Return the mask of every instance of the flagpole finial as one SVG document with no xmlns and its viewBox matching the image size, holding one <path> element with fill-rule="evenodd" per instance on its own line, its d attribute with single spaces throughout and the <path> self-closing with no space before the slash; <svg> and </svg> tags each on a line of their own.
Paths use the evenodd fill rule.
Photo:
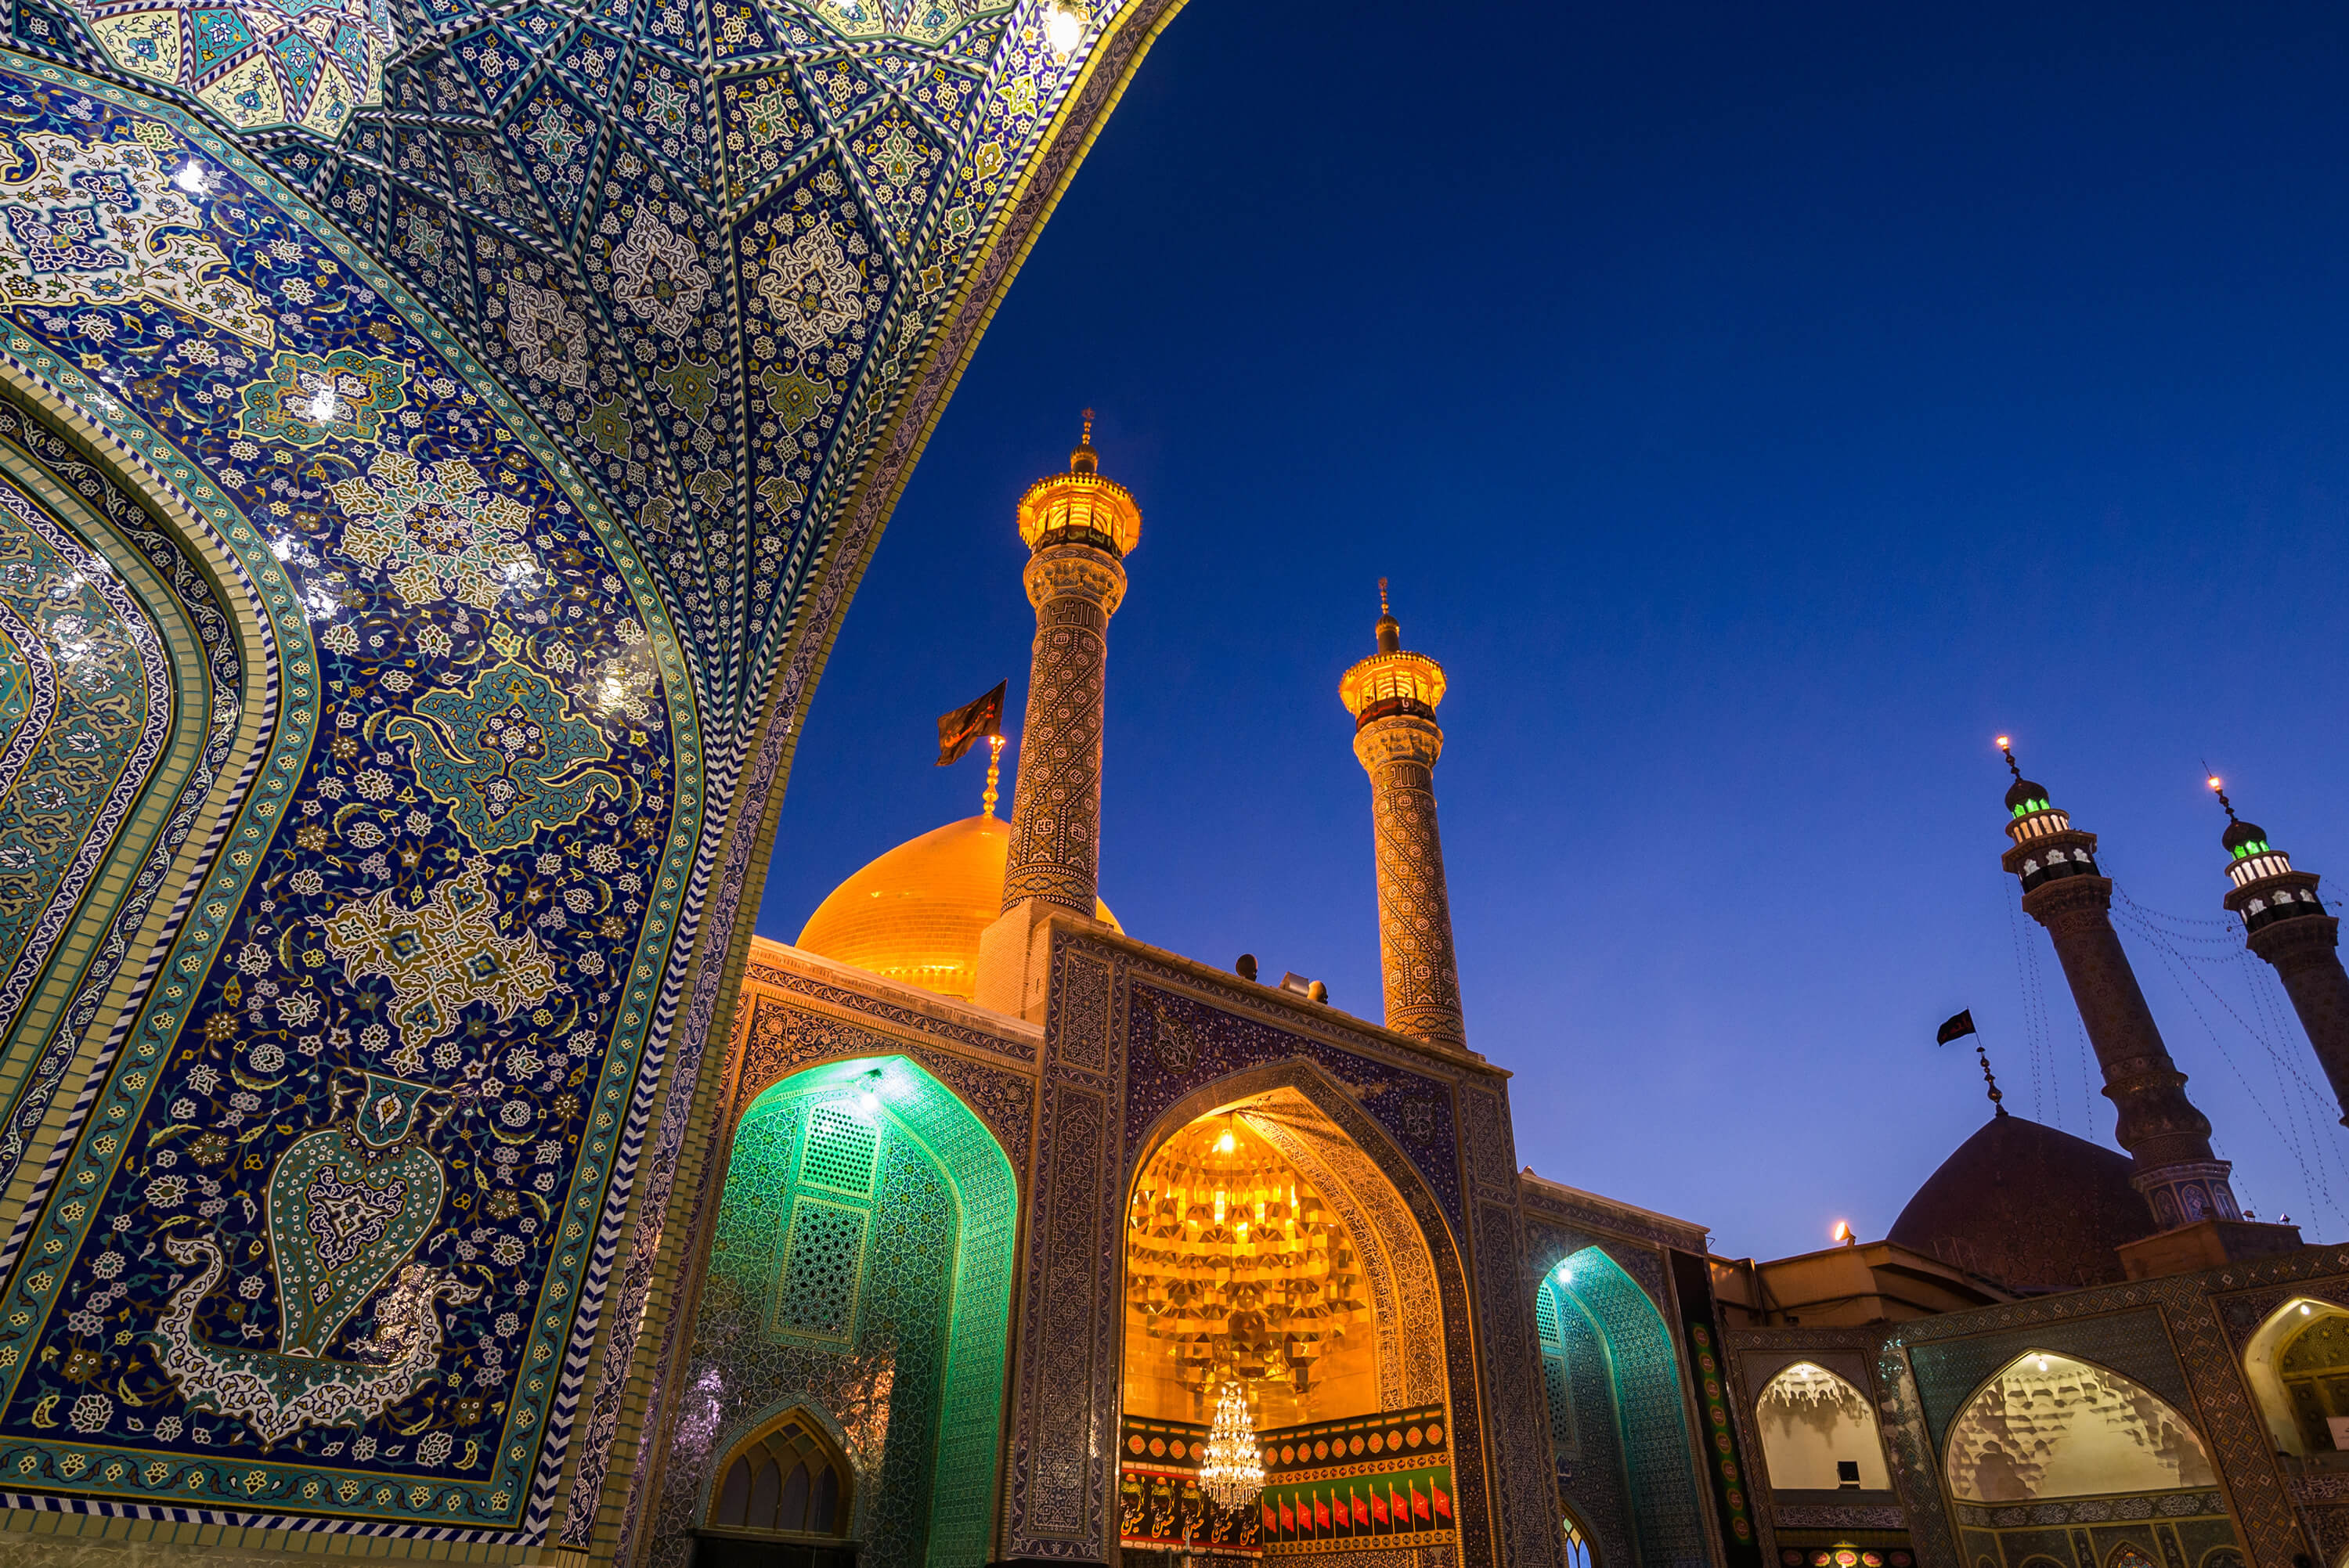
<svg viewBox="0 0 2349 1568">
<path fill-rule="evenodd" d="M 1977 1051 L 1983 1077 L 1988 1088 L 1988 1097 L 1994 1105 L 1996 1117 L 2005 1117 L 2009 1115 L 2002 1104 L 2002 1095 L 1996 1084 L 1995 1078 L 1987 1059 L 1986 1049 L 1978 1043 Z"/>
<path fill-rule="evenodd" d="M 993 818 L 999 797 L 999 789 L 1000 759 L 1006 738 L 1000 735 L 990 735 L 988 738 L 990 749 L 989 760 L 982 799 L 982 816 Z"/>
<path fill-rule="evenodd" d="M 2222 780 L 2218 775 L 2209 773 L 2206 763 L 2206 783 L 2212 791 L 2231 822 L 2239 820 L 2231 803 L 2222 786 Z"/>
</svg>

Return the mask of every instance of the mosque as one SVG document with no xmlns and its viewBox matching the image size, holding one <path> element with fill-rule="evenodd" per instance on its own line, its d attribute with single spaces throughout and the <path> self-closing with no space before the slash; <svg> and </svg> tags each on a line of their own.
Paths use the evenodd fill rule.
<svg viewBox="0 0 2349 1568">
<path fill-rule="evenodd" d="M 875 857 L 812 911 L 794 944 L 753 941 L 704 1185 L 709 1246 L 670 1354 L 675 1388 L 644 1550 L 664 1566 L 864 1560 L 1238 1563 L 1301 1557 L 1367 1568 L 1460 1563 L 1909 1568 L 1920 1563 L 2196 1568 L 2337 1556 L 2323 1482 L 2349 1418 L 2349 1256 L 2242 1216 L 2113 932 L 2095 844 L 2009 757 L 2006 866 L 2054 944 L 2119 1112 L 2122 1154 L 2006 1112 L 1993 1084 L 1991 1118 L 1913 1197 L 1885 1240 L 1762 1264 L 1714 1255 L 1705 1227 L 1552 1182 L 1516 1165 L 1506 1069 L 1471 1050 L 1464 1029 L 1433 791 L 1446 677 L 1385 613 L 1340 689 L 1370 781 L 1385 1022 L 1339 1012 L 1307 981 L 1217 970 L 1128 937 L 1097 893 L 1108 631 L 1142 528 L 1135 499 L 1102 474 L 1088 431 L 1064 472 L 1038 480 L 1016 507 L 1037 629 L 1014 810 L 950 822 Z M 2298 954 L 2285 981 L 2318 1041 L 2349 1017 L 2317 884 L 2230 812 L 2229 900 L 2261 955 Z"/>
<path fill-rule="evenodd" d="M 2002 862 L 2054 946 L 2116 1109 L 2117 1152 L 1992 1109 L 1879 1239 L 1764 1262 L 1719 1253 L 1706 1225 L 1557 1183 L 1518 1164 L 1508 1075 L 1464 1031 L 1434 797 L 1445 674 L 1384 614 L 1340 686 L 1369 788 L 1384 994 L 1378 1021 L 1345 1014 L 1309 981 L 1208 965 L 1127 935 L 1098 888 L 1106 648 L 1143 516 L 1087 439 L 1015 508 L 1038 629 L 1009 799 L 874 857 L 781 945 L 750 934 L 784 783 L 825 656 L 912 465 L 1028 251 L 1179 0 L 0 0 L 0 1564 L 281 1564 L 338 1558 L 581 1568 L 2349 1568 L 2349 1252 L 2242 1214 L 2112 925 L 2095 839 L 2015 764 Z M 2316 879 L 2230 811 L 2222 903 L 2286 990 L 2333 1091 L 2349 1102 L 2349 983 Z"/>
</svg>

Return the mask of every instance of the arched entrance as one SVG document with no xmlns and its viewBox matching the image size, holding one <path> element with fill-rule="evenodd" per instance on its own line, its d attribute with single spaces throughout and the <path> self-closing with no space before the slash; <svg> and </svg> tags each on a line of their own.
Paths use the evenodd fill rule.
<svg viewBox="0 0 2349 1568">
<path fill-rule="evenodd" d="M 1669 1565 L 1706 1561 L 1705 1537 L 1673 1343 L 1662 1315 L 1646 1292 L 1601 1248 L 1591 1244 L 1571 1253 L 1543 1276 L 1536 1288 L 1536 1312 L 1561 1501 L 1580 1523 L 1591 1555 L 1605 1563 Z"/>
<path fill-rule="evenodd" d="M 1130 1190 L 1125 1240 L 1120 1536 L 1125 1553 L 1220 1552 L 1288 1559 L 1374 1550 L 1428 1565 L 1457 1561 L 1459 1516 L 1442 1295 L 1431 1244 L 1392 1181 L 1349 1135 L 1295 1087 L 1278 1087 L 1225 1103 L 1166 1130 L 1139 1165 Z M 1261 1495 L 1231 1508 L 1217 1505 L 1197 1484 L 1219 1391 L 1228 1385 L 1244 1389 L 1266 1476 Z"/>
<path fill-rule="evenodd" d="M 787 1078 L 757 1096 L 737 1124 L 699 1300 L 683 1405 L 667 1449 L 655 1564 L 683 1564 L 697 1536 L 760 1545 L 843 1536 L 856 1543 L 860 1568 L 964 1568 L 987 1561 L 990 1544 L 1017 1203 L 1013 1170 L 993 1135 L 948 1088 L 905 1057 L 827 1063 Z"/>
<path fill-rule="evenodd" d="M 2245 1374 L 2276 1449 L 2323 1466 L 2349 1464 L 2349 1312 L 2337 1305 L 2308 1297 L 2295 1297 L 2273 1311 L 2248 1342 L 2244 1355 Z"/>
</svg>

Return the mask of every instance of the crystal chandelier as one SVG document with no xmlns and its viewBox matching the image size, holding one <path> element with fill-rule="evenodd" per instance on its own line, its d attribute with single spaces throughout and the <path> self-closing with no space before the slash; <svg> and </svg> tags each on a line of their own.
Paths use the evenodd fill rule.
<svg viewBox="0 0 2349 1568">
<path fill-rule="evenodd" d="M 1219 1506 L 1234 1510 L 1253 1501 L 1261 1491 L 1266 1479 L 1257 1439 L 1241 1386 L 1234 1380 L 1222 1383 L 1199 1476 L 1201 1487 Z"/>
</svg>

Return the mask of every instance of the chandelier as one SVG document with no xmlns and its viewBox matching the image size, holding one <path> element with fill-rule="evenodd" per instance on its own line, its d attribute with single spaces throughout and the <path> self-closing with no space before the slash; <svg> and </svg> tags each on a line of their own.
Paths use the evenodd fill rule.
<svg viewBox="0 0 2349 1568">
<path fill-rule="evenodd" d="M 1258 1444 L 1241 1385 L 1228 1380 L 1222 1385 L 1198 1479 L 1203 1489 L 1222 1508 L 1237 1509 L 1254 1501 L 1261 1491 L 1266 1479 Z"/>
<path fill-rule="evenodd" d="M 1316 1364 L 1325 1349 L 1368 1325 L 1371 1307 L 1360 1298 L 1361 1265 L 1351 1237 L 1299 1171 L 1240 1117 L 1204 1119 L 1180 1131 L 1154 1158 L 1135 1185 L 1127 1224 L 1127 1299 L 1146 1336 L 1166 1346 L 1178 1382 L 1202 1401 L 1213 1387 L 1278 1379 L 1301 1395 L 1310 1393 Z"/>
</svg>

